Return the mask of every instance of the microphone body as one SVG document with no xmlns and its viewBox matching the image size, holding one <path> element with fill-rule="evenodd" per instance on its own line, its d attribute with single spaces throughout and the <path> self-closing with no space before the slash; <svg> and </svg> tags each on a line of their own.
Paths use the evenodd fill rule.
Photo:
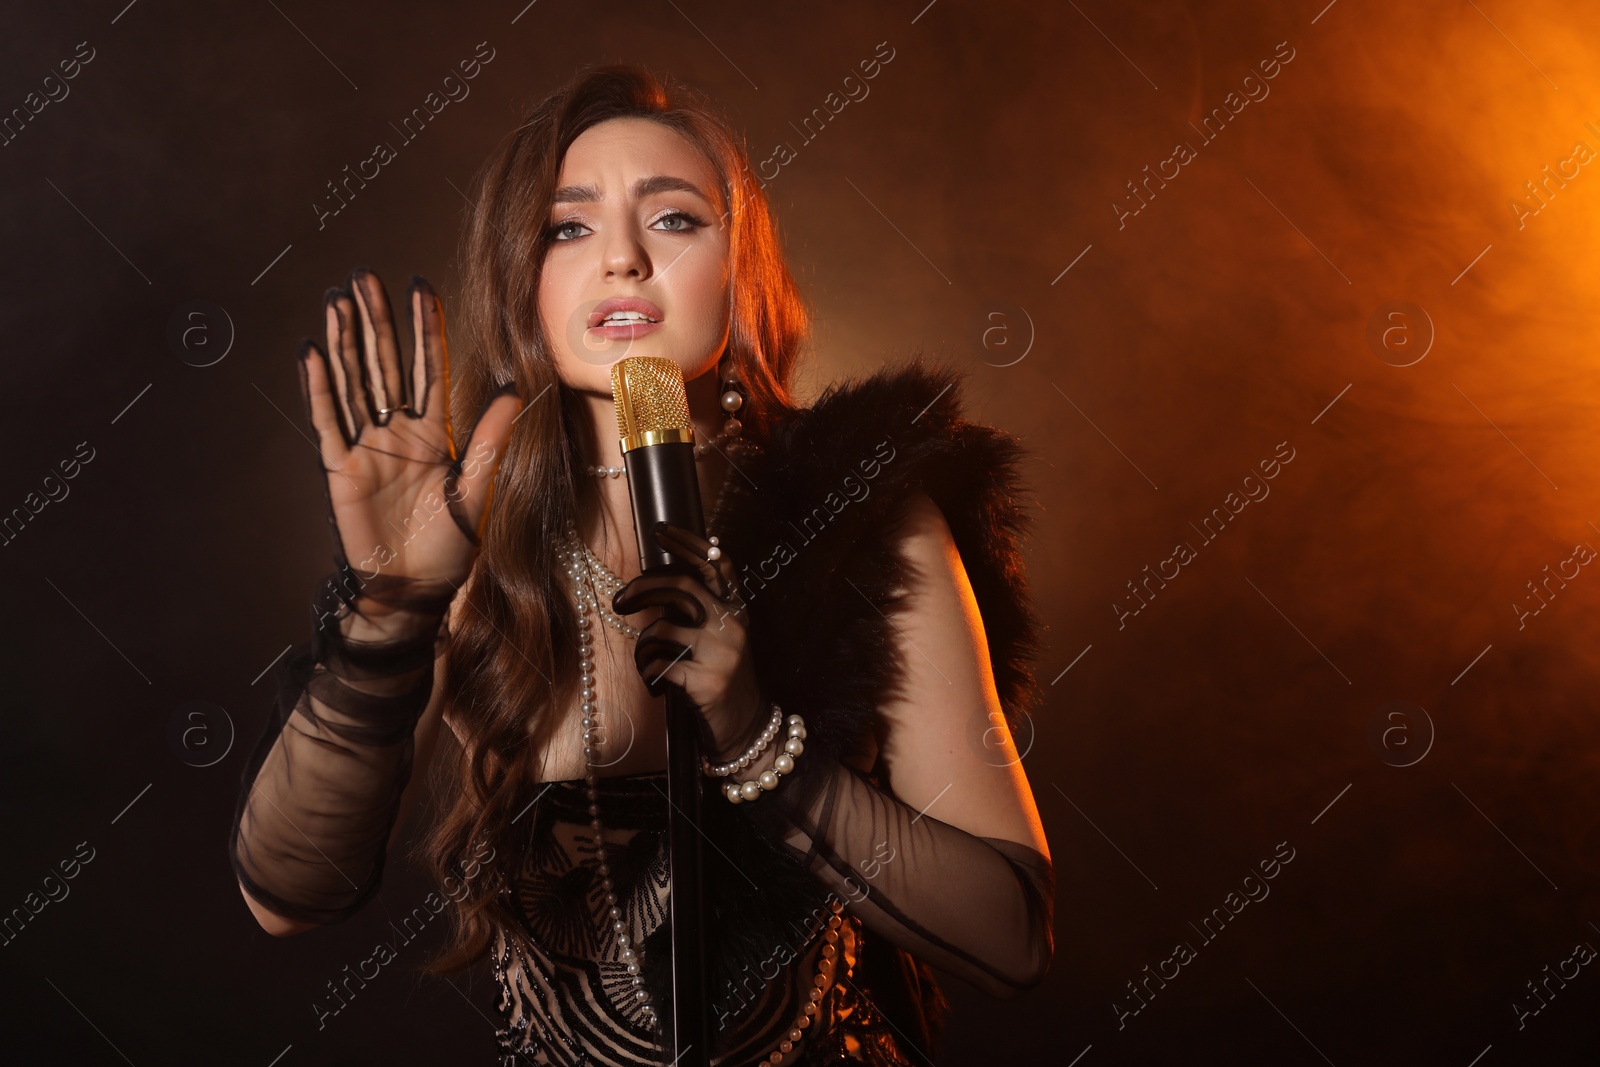
<svg viewBox="0 0 1600 1067">
<path fill-rule="evenodd" d="M 642 572 L 679 567 L 672 554 L 657 545 L 652 534 L 656 522 L 667 521 L 704 537 L 706 533 L 693 446 L 693 429 L 680 367 L 665 357 L 627 357 L 612 366 L 612 384 Z"/>
<path fill-rule="evenodd" d="M 651 533 L 657 522 L 664 521 L 704 536 L 705 528 L 692 442 L 670 442 L 637 447 L 623 454 L 628 483 L 642 572 L 676 567 L 675 557 L 657 545 Z"/>
</svg>

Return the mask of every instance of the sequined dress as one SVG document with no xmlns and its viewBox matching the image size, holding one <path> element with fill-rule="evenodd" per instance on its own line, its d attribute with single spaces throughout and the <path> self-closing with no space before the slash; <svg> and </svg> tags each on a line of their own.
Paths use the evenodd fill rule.
<svg viewBox="0 0 1600 1067">
<path fill-rule="evenodd" d="M 527 848 L 509 889 L 521 924 L 516 936 L 498 930 L 491 953 L 498 993 L 496 1038 L 502 1067 L 524 1064 L 627 1065 L 665 1063 L 656 1035 L 642 1021 L 602 897 L 583 780 L 545 783 L 528 814 Z M 714 1020 L 719 1064 L 752 1064 L 780 1046 L 809 996 L 824 946 L 832 943 L 841 977 L 823 989 L 815 1020 L 786 1062 L 800 1064 L 845 1063 L 896 1064 L 907 1062 L 886 1020 L 850 982 L 866 939 L 859 919 L 846 914 L 834 941 L 825 940 L 827 910 L 819 914 L 760 966 L 745 973 L 735 994 Z M 667 918 L 669 893 L 664 772 L 599 778 L 608 860 L 624 917 L 635 943 L 664 947 L 664 938 L 650 939 Z"/>
</svg>

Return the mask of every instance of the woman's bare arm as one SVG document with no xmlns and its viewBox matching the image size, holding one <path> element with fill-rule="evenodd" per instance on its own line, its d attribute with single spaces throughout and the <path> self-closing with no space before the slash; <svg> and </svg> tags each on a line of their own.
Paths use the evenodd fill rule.
<svg viewBox="0 0 1600 1067">
<path fill-rule="evenodd" d="M 1048 845 L 1029 782 L 1004 721 L 992 674 L 983 624 L 972 589 L 944 516 L 925 492 L 914 497 L 898 544 L 914 570 L 905 610 L 890 615 L 897 653 L 906 665 L 903 688 L 880 708 L 882 757 L 895 797 L 973 835 L 1022 843 L 1049 860 Z"/>
</svg>

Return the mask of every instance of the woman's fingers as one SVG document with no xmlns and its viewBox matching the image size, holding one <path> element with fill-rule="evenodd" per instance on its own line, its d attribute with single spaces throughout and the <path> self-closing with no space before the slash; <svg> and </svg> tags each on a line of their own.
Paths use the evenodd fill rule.
<svg viewBox="0 0 1600 1067">
<path fill-rule="evenodd" d="M 701 627 L 708 616 L 707 605 L 701 598 L 707 595 L 696 579 L 689 575 L 640 575 L 617 591 L 613 598 L 613 610 L 621 615 L 631 615 L 650 607 L 661 607 L 673 623 L 684 626 Z"/>
<path fill-rule="evenodd" d="M 442 307 L 430 284 L 420 276 L 412 276 L 407 303 L 411 311 L 414 348 L 413 353 L 411 403 L 415 416 L 442 420 L 445 441 L 452 441 L 449 422 L 449 380 L 448 355 Z"/>
<path fill-rule="evenodd" d="M 362 382 L 361 359 L 356 327 L 354 302 L 346 291 L 336 287 L 326 291 L 324 303 L 329 368 L 332 373 L 332 390 L 340 409 L 342 424 L 347 441 L 353 445 L 369 420 L 368 407 Z"/>
<path fill-rule="evenodd" d="M 303 343 L 298 364 L 300 384 L 313 430 L 317 437 L 325 468 L 334 468 L 343 463 L 349 448 L 349 443 L 345 437 L 340 414 L 330 384 L 327 356 L 315 342 L 309 340 Z"/>
<path fill-rule="evenodd" d="M 662 605 L 664 614 L 641 628 L 634 647 L 635 666 L 653 694 L 659 695 L 661 676 L 686 687 L 695 671 L 716 676 L 735 665 L 742 654 L 742 638 L 704 626 L 711 610 L 727 615 L 695 576 L 682 574 L 637 577 L 615 595 L 614 602 L 618 614 L 632 614 L 649 606 Z M 684 614 L 692 605 L 695 614 L 692 619 Z"/>
<path fill-rule="evenodd" d="M 514 422 L 522 408 L 522 403 L 513 386 L 508 384 L 490 396 L 472 429 L 463 453 L 445 484 L 446 496 L 453 501 L 452 512 L 459 510 L 470 527 L 469 540 L 477 543 L 491 499 L 495 474 L 504 455 Z M 441 407 L 445 397 L 440 393 Z"/>
<path fill-rule="evenodd" d="M 400 368 L 398 342 L 392 308 L 386 289 L 376 274 L 365 268 L 357 268 L 350 277 L 349 286 L 359 313 L 362 365 L 372 406 L 372 415 L 378 425 L 387 425 L 393 416 L 393 410 L 406 403 L 404 379 Z"/>
<path fill-rule="evenodd" d="M 403 366 L 394 308 L 380 279 L 367 268 L 356 268 L 345 288 L 329 288 L 324 298 L 327 351 L 310 341 L 303 346 L 298 368 L 303 395 L 329 480 L 332 518 L 342 558 L 344 542 L 382 546 L 389 555 L 378 562 L 413 576 L 455 575 L 471 564 L 471 554 L 453 530 L 459 530 L 470 547 L 479 547 L 495 473 L 521 404 L 513 389 L 504 389 L 490 397 L 473 426 L 468 455 L 457 457 L 449 426 L 448 359 L 441 304 L 426 280 L 413 276 L 405 309 L 411 316 L 413 359 L 409 376 Z M 417 516 L 438 511 L 437 494 L 442 487 L 450 519 L 443 523 L 410 527 Z M 405 533 L 405 548 L 398 554 L 383 541 L 393 533 Z M 407 417 L 392 421 L 404 404 Z"/>
<path fill-rule="evenodd" d="M 685 640 L 674 640 L 669 634 L 676 629 L 664 620 L 659 620 L 640 632 L 634 647 L 634 660 L 636 669 L 652 695 L 658 695 L 666 681 L 682 681 L 677 678 L 668 678 L 668 673 L 683 662 L 693 658 L 693 646 Z"/>
<path fill-rule="evenodd" d="M 705 586 L 718 598 L 725 601 L 734 595 L 735 588 L 733 564 L 724 553 L 719 553 L 719 558 L 713 561 L 708 557 L 713 546 L 709 540 L 681 527 L 665 522 L 658 522 L 653 532 L 656 543 L 696 570 Z"/>
</svg>

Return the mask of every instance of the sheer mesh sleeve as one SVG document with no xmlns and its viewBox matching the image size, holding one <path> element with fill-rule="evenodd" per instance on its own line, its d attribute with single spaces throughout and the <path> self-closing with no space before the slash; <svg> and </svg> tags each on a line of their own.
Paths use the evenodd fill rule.
<svg viewBox="0 0 1600 1067">
<path fill-rule="evenodd" d="M 324 581 L 314 612 L 317 624 L 313 636 L 278 666 L 276 706 L 243 774 L 228 850 L 241 885 L 261 904 L 285 918 L 317 924 L 336 923 L 355 913 L 379 888 L 387 843 L 411 769 L 414 726 L 432 695 L 435 658 L 449 640 L 443 617 L 455 592 L 451 584 L 384 575 L 364 580 L 345 567 Z"/>
<path fill-rule="evenodd" d="M 870 929 L 919 958 L 1002 998 L 1014 997 L 1039 983 L 1053 961 L 1053 864 L 1034 848 L 1007 840 L 976 836 L 904 804 L 865 775 L 814 747 L 801 755 L 778 789 L 738 808 L 843 898 Z"/>
</svg>

